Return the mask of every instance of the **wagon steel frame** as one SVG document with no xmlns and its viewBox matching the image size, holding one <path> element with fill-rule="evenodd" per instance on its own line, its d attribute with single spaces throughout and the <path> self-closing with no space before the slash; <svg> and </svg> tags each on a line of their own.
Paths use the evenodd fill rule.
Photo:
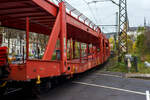
<svg viewBox="0 0 150 100">
<path fill-rule="evenodd" d="M 24 81 L 33 79 L 37 79 L 40 75 L 40 78 L 51 77 L 65 75 L 70 75 L 83 72 L 96 66 L 103 63 L 107 60 L 110 55 L 110 51 L 109 42 L 105 35 L 103 34 L 102 33 L 99 27 L 91 26 L 91 22 L 87 25 L 85 19 L 83 23 L 80 19 L 81 15 L 80 15 L 76 18 L 71 15 L 71 10 L 69 14 L 66 11 L 66 7 L 64 2 L 60 2 L 58 6 L 54 4 L 48 0 L 1 0 L 0 3 L 2 5 L 0 8 L 0 17 L 1 25 L 5 27 L 9 27 L 24 30 L 26 30 L 26 62 L 22 64 L 10 64 L 10 68 L 11 70 L 9 76 L 6 80 Z M 40 34 L 44 34 L 49 36 L 49 38 L 47 46 L 45 50 L 43 58 L 39 60 L 33 60 L 29 59 L 29 36 L 30 32 L 35 32 Z M 60 60 L 56 60 L 54 61 L 50 59 L 52 59 L 52 55 L 55 49 L 56 43 L 59 38 L 60 40 L 60 52 L 61 50 L 60 56 L 61 54 Z M 75 41 L 81 42 L 80 43 L 80 58 L 78 59 L 74 59 L 75 53 L 74 44 L 75 46 Z M 87 45 L 87 56 L 86 57 L 82 57 L 81 50 L 81 43 L 86 43 Z M 88 55 L 89 46 L 88 45 L 92 43 L 92 54 Z M 69 55 L 69 59 L 67 59 L 67 49 L 71 50 L 70 51 Z M 70 44 L 69 48 L 67 48 L 67 44 L 69 39 L 70 40 Z"/>
</svg>

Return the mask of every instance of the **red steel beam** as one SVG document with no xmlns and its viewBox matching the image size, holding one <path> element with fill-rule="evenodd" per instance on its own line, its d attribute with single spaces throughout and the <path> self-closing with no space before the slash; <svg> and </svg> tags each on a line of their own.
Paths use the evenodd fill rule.
<svg viewBox="0 0 150 100">
<path fill-rule="evenodd" d="M 75 52 L 76 52 L 75 45 L 75 40 L 73 40 L 73 58 L 74 60 L 76 55 Z"/>
<path fill-rule="evenodd" d="M 24 20 L 20 21 L 18 20 L 14 21 L 13 19 L 13 21 L 9 20 L 4 20 L 6 21 L 2 21 L 1 24 L 2 26 L 7 27 L 14 28 L 22 30 L 26 30 L 26 25 L 25 27 L 26 23 L 22 21 L 26 21 Z M 30 27 L 30 32 L 34 32 L 43 34 L 47 34 L 51 32 L 50 28 L 45 27 L 42 25 L 37 24 L 35 23 L 31 23 L 30 21 L 30 25 L 31 29 Z"/>
<path fill-rule="evenodd" d="M 86 51 L 87 58 L 87 62 L 88 60 L 88 56 L 89 50 L 89 46 L 90 45 L 86 44 L 86 48 L 87 52 Z"/>
<path fill-rule="evenodd" d="M 22 13 L 27 13 L 30 12 L 28 13 L 32 12 L 34 13 L 35 12 L 40 12 L 36 9 L 38 8 L 33 8 L 29 7 L 31 8 L 24 7 L 26 8 L 21 7 L 20 9 L 19 7 L 15 9 L 10 9 L 12 8 L 8 9 L 6 8 L 5 10 L 1 9 L 0 10 L 1 13 L 0 14 L 4 16 L 5 15 L 13 14 Z"/>
<path fill-rule="evenodd" d="M 103 63 L 103 37 L 101 33 L 100 35 L 100 57 L 99 55 L 100 59 L 100 62 Z"/>
<path fill-rule="evenodd" d="M 104 57 L 104 61 L 106 61 L 106 42 L 104 40 L 104 47 L 103 45 L 104 50 L 103 48 L 104 52 L 103 50 Z"/>
<path fill-rule="evenodd" d="M 42 17 L 46 17 L 50 16 L 48 17 L 53 18 L 53 16 L 46 15 L 44 14 L 39 13 L 34 15 L 33 14 L 27 15 L 31 17 L 29 18 L 35 18 Z M 22 19 L 26 17 L 26 15 L 19 15 L 14 17 L 10 16 L 13 18 L 17 19 L 21 19 L 22 17 Z"/>
<path fill-rule="evenodd" d="M 66 72 L 66 71 L 67 67 L 66 69 L 67 65 L 66 67 L 67 61 L 67 43 L 66 45 L 67 37 L 67 31 L 66 16 L 66 10 L 64 2 L 60 2 L 59 5 L 60 14 L 61 18 L 60 16 L 61 26 L 60 39 L 60 43 L 61 57 L 61 71 L 62 73 Z"/>
<path fill-rule="evenodd" d="M 108 41 L 108 56 L 110 56 L 110 52 L 109 51 L 111 50 L 109 40 Z"/>
<path fill-rule="evenodd" d="M 41 20 L 35 20 L 40 23 L 45 22 L 46 23 L 50 23 L 55 21 L 55 19 L 45 19 Z"/>
<path fill-rule="evenodd" d="M 42 59 L 45 60 L 51 60 L 53 52 L 54 52 L 55 47 L 58 37 L 58 36 L 60 32 L 60 11 L 58 14 L 54 25 L 50 36 L 49 39 L 46 49 L 44 53 L 44 55 Z"/>
<path fill-rule="evenodd" d="M 21 8 L 22 9 L 36 9 L 41 7 L 32 8 L 34 7 L 30 6 L 16 6 L 18 7 L 15 6 L 13 7 L 1 8 L 0 7 L 0 11 L 6 11 L 10 10 L 8 11 L 13 10 L 17 10 Z"/>
<path fill-rule="evenodd" d="M 26 60 L 28 60 L 29 56 L 29 17 L 26 17 Z"/>
<path fill-rule="evenodd" d="M 54 16 L 57 16 L 57 9 L 59 9 L 55 6 L 51 4 L 50 4 L 44 0 L 32 0 L 32 1 L 42 8 L 44 9 L 49 13 Z"/>
<path fill-rule="evenodd" d="M 2 4 L 7 3 L 7 4 L 12 3 L 10 4 L 18 2 L 22 3 L 26 3 L 32 1 L 30 0 L 0 0 L 1 5 Z"/>
<path fill-rule="evenodd" d="M 96 37 L 98 37 L 98 33 L 94 30 L 82 22 L 72 16 L 68 14 L 67 13 L 66 20 L 67 18 L 67 23 L 76 27 L 77 28 L 82 30 Z"/>
<path fill-rule="evenodd" d="M 20 11 L 18 12 L 13 12 L 0 14 L 0 16 L 10 16 L 8 15 L 12 16 L 10 15 L 14 16 L 21 15 L 26 15 L 31 14 L 29 15 L 40 14 L 45 14 L 45 12 L 41 12 L 43 13 L 36 11 Z"/>
<path fill-rule="evenodd" d="M 92 59 L 94 59 L 94 55 L 93 57 L 94 53 L 93 44 L 91 48 L 92 50 Z"/>
<path fill-rule="evenodd" d="M 44 18 L 30 18 L 33 20 L 55 20 L 56 18 L 43 17 Z"/>
<path fill-rule="evenodd" d="M 36 20 L 37 19 L 57 19 L 55 17 L 51 16 L 34 16 L 32 17 L 32 16 L 29 18 L 34 19 Z"/>
<path fill-rule="evenodd" d="M 81 42 L 80 42 L 79 46 L 80 44 L 80 64 L 82 61 L 82 53 Z"/>
<path fill-rule="evenodd" d="M 71 61 L 72 59 L 72 38 L 70 38 L 70 57 L 69 57 Z"/>
</svg>

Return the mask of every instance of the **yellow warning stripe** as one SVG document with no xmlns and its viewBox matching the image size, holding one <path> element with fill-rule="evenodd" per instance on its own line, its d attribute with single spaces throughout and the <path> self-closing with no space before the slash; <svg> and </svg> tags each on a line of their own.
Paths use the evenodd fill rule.
<svg viewBox="0 0 150 100">
<path fill-rule="evenodd" d="M 0 84 L 0 88 L 5 87 L 7 83 L 7 81 L 3 82 L 5 83 Z"/>
</svg>

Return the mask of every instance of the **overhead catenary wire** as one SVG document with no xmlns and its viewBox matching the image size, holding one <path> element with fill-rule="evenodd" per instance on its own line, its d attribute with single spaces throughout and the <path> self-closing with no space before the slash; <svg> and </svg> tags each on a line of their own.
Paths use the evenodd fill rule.
<svg viewBox="0 0 150 100">
<path fill-rule="evenodd" d="M 66 1 L 64 0 L 63 0 L 65 4 L 67 10 L 70 11 L 71 11 L 72 15 L 75 17 L 81 16 L 80 17 L 81 20 L 80 21 L 84 22 L 85 20 L 87 25 L 88 24 L 90 23 L 90 26 L 89 27 L 93 28 L 93 25 L 96 30 L 97 26 L 94 22 L 93 24 L 93 21 L 92 21 L 86 16 L 82 13 L 80 12 L 76 9 L 70 4 Z M 59 0 L 55 0 L 57 1 L 57 6 L 59 2 L 62 2 Z M 70 13 L 70 12 L 69 11 L 69 13 Z"/>
<path fill-rule="evenodd" d="M 68 3 L 66 2 L 68 1 L 64 1 L 66 5 L 66 7 L 70 10 L 75 14 L 78 16 L 81 15 L 80 18 L 84 21 L 85 19 L 87 24 L 90 23 L 92 24 L 89 25 L 93 26 L 93 25 L 97 27 L 99 27 L 93 23 L 92 23 L 93 22 L 84 15 L 77 10 Z M 84 2 L 87 6 L 92 16 L 91 16 L 94 22 L 98 24 L 99 23 L 101 23 L 102 25 L 102 23 L 101 19 L 97 19 L 100 17 L 96 17 L 96 14 L 98 13 L 95 13 L 89 4 L 87 0 L 83 0 Z M 98 3 L 95 3 L 95 6 L 96 10 L 94 11 L 98 12 L 98 8 L 96 4 Z M 55 0 L 59 2 L 61 1 L 59 0 Z M 108 20 L 110 18 L 109 16 Z M 74 9 L 76 10 L 71 10 Z M 111 0 L 108 0 L 109 1 Z M 105 1 L 106 1 L 106 0 L 105 0 Z"/>
<path fill-rule="evenodd" d="M 94 20 L 95 20 L 95 24 L 97 21 L 96 17 L 95 17 L 93 12 L 91 8 L 86 0 L 82 0 L 86 3 L 84 4 L 87 4 L 88 7 Z"/>
<path fill-rule="evenodd" d="M 95 16 L 90 6 L 89 5 L 89 4 L 94 3 L 95 4 L 96 12 L 97 12 L 98 12 L 98 8 L 97 8 L 96 4 L 100 2 L 111 1 L 113 4 L 118 5 L 114 0 L 103 0 L 97 1 L 99 0 L 94 0 L 90 2 L 85 1 L 87 0 L 82 0 L 88 5 L 88 7 L 95 21 L 97 22 L 103 23 L 102 22 L 100 18 L 99 17 L 98 21 L 97 20 L 95 17 Z M 96 13 L 96 14 L 97 14 L 97 13 Z"/>
<path fill-rule="evenodd" d="M 112 32 L 112 29 L 114 33 L 115 31 L 114 27 L 109 27 L 109 30 L 107 27 L 103 27 L 102 25 L 102 29 L 103 33 L 108 33 Z"/>
<path fill-rule="evenodd" d="M 96 4 L 95 2 L 96 14 L 98 11 L 98 9 Z M 98 18 L 98 22 L 102 23 L 101 19 L 99 18 L 101 17 L 96 17 Z"/>
</svg>

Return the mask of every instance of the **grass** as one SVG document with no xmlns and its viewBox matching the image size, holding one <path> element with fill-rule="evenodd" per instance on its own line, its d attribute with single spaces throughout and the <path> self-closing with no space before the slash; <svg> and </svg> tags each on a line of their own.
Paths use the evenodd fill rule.
<svg viewBox="0 0 150 100">
<path fill-rule="evenodd" d="M 139 61 L 138 66 L 138 73 L 149 74 L 150 74 L 150 68 L 146 67 L 144 64 L 144 62 Z"/>
<path fill-rule="evenodd" d="M 117 58 L 118 57 L 111 57 L 108 62 L 105 66 L 104 70 L 114 72 L 125 72 L 126 73 L 128 71 L 126 65 L 122 62 L 118 63 Z"/>
<path fill-rule="evenodd" d="M 114 72 L 119 72 L 128 73 L 128 69 L 126 64 L 123 62 L 119 62 L 118 64 L 117 57 L 112 57 L 114 58 L 110 58 L 108 64 L 106 64 L 106 66 L 104 70 Z M 137 73 L 146 74 L 150 74 L 150 68 L 149 68 L 144 65 L 145 60 L 146 61 L 150 62 L 150 54 L 146 54 L 148 55 L 144 55 L 141 57 L 142 56 L 138 56 L 138 72 L 136 72 L 136 70 L 134 66 L 133 67 L 133 63 L 132 62 L 132 66 L 130 70 L 131 73 Z M 144 61 L 140 59 L 143 57 L 144 57 Z"/>
<path fill-rule="evenodd" d="M 146 74 L 150 74 L 150 68 L 145 66 L 144 63 L 146 61 L 150 62 L 150 53 L 148 52 L 144 53 L 146 54 L 137 54 L 138 60 L 138 73 Z"/>
<path fill-rule="evenodd" d="M 127 68 L 124 63 L 119 63 L 117 64 L 116 64 L 109 69 L 108 70 L 108 71 L 117 72 L 125 72 L 126 73 L 127 72 Z"/>
</svg>

